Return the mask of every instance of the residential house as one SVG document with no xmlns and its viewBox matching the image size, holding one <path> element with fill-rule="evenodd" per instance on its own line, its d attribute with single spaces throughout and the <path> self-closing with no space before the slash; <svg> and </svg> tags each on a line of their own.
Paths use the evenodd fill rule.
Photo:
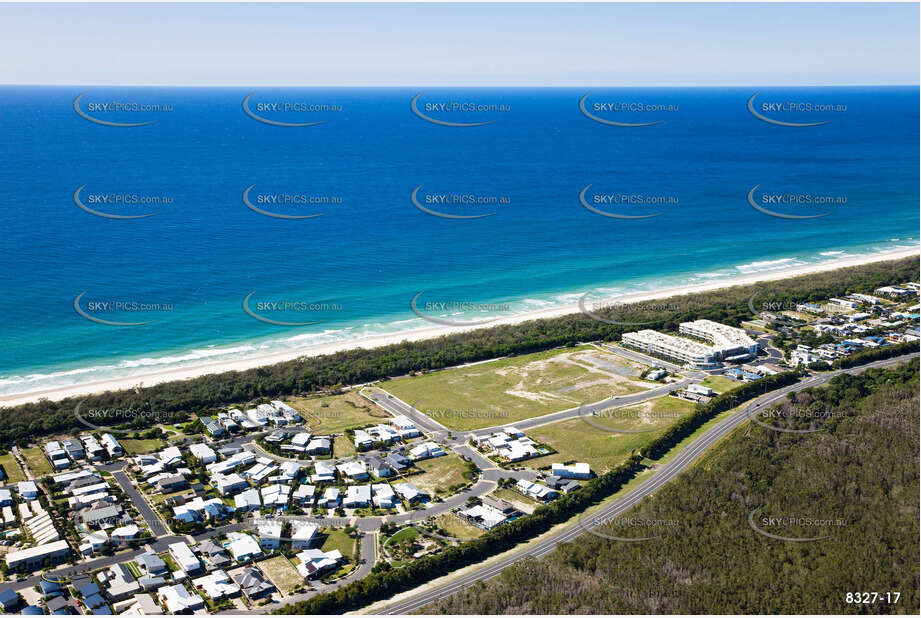
<svg viewBox="0 0 921 618">
<path fill-rule="evenodd" d="M 546 486 L 523 479 L 519 479 L 516 484 L 516 489 L 527 496 L 544 503 L 549 502 L 559 497 L 558 492 Z"/>
<path fill-rule="evenodd" d="M 306 549 L 296 555 L 299 561 L 297 569 L 302 576 L 308 579 L 314 579 L 319 577 L 324 573 L 335 570 L 343 559 L 341 553 L 337 550 L 327 552 L 317 549 Z"/>
<path fill-rule="evenodd" d="M 222 568 L 232 564 L 229 553 L 221 546 L 211 540 L 207 540 L 200 543 L 196 548 L 198 552 L 206 561 L 209 566 L 213 568 Z"/>
<path fill-rule="evenodd" d="M 282 522 L 278 520 L 273 520 L 265 519 L 259 521 L 256 527 L 259 537 L 260 546 L 264 549 L 272 551 L 279 548 L 281 540 L 283 528 Z"/>
<path fill-rule="evenodd" d="M 247 512 L 260 509 L 262 505 L 261 503 L 259 491 L 255 488 L 251 488 L 238 494 L 234 497 L 235 505 L 235 510 Z"/>
<path fill-rule="evenodd" d="M 346 462 L 337 466 L 336 467 L 339 473 L 351 481 L 360 481 L 367 480 L 369 477 L 367 465 L 362 461 L 357 460 Z"/>
<path fill-rule="evenodd" d="M 189 449 L 190 453 L 197 459 L 201 461 L 203 465 L 208 465 L 217 461 L 217 456 L 214 450 L 206 444 L 200 443 L 190 445 Z"/>
<path fill-rule="evenodd" d="M 410 456 L 412 460 L 416 461 L 443 456 L 446 454 L 441 447 L 437 443 L 429 441 L 418 445 L 414 447 L 410 450 Z"/>
<path fill-rule="evenodd" d="M 242 476 L 248 479 L 254 484 L 259 485 L 279 468 L 271 459 L 265 458 L 257 458 L 257 463 L 242 473 Z"/>
<path fill-rule="evenodd" d="M 229 542 L 228 549 L 235 560 L 239 562 L 248 562 L 256 558 L 261 557 L 263 553 L 258 542 L 252 536 L 248 534 L 236 532 L 230 532 L 227 536 Z"/>
<path fill-rule="evenodd" d="M 143 573 L 149 576 L 154 577 L 166 574 L 167 570 L 166 565 L 158 555 L 152 551 L 148 551 L 139 555 L 135 558 L 135 562 Z"/>
<path fill-rule="evenodd" d="M 422 434 L 421 433 L 416 426 L 415 423 L 406 416 L 400 415 L 401 416 L 396 416 L 391 420 L 391 424 L 396 427 L 397 431 L 401 438 L 406 439 L 418 437 Z"/>
<path fill-rule="evenodd" d="M 84 459 L 85 454 L 83 446 L 79 440 L 71 439 L 66 439 L 61 442 L 61 446 L 69 458 L 75 461 Z"/>
<path fill-rule="evenodd" d="M 187 614 L 204 608 L 205 604 L 203 598 L 197 594 L 190 593 L 181 583 L 168 586 L 163 586 L 157 591 L 157 595 L 161 603 L 165 604 L 168 614 Z"/>
<path fill-rule="evenodd" d="M 200 590 L 208 597 L 214 600 L 234 597 L 239 595 L 241 589 L 239 585 L 233 582 L 223 569 L 218 569 L 207 575 L 192 580 L 192 583 L 195 588 Z"/>
<path fill-rule="evenodd" d="M 293 502 L 304 506 L 312 506 L 316 496 L 316 487 L 312 485 L 299 485 L 292 495 Z"/>
<path fill-rule="evenodd" d="M 31 501 L 38 499 L 39 491 L 35 481 L 22 481 L 17 483 L 17 492 L 23 500 Z"/>
<path fill-rule="evenodd" d="M 371 486 L 367 485 L 354 485 L 348 487 L 343 503 L 344 508 L 361 508 L 368 507 L 371 503 Z"/>
<path fill-rule="evenodd" d="M 420 489 L 409 483 L 400 483 L 392 486 L 396 493 L 409 503 L 426 501 L 431 498 L 428 493 Z"/>
<path fill-rule="evenodd" d="M 322 497 L 318 500 L 317 504 L 319 507 L 334 508 L 338 507 L 340 503 L 340 492 L 338 488 L 334 487 L 328 487 L 325 491 Z"/>
<path fill-rule="evenodd" d="M 187 574 L 191 574 L 197 572 L 201 567 L 201 563 L 195 555 L 187 543 L 183 542 L 178 542 L 168 545 L 169 554 L 173 559 L 180 570 Z"/>
<path fill-rule="evenodd" d="M 336 469 L 335 465 L 329 462 L 321 461 L 316 461 L 314 464 L 314 473 L 311 477 L 311 481 L 316 484 L 325 483 L 330 483 L 335 482 L 336 476 Z"/>
<path fill-rule="evenodd" d="M 331 454 L 332 450 L 332 441 L 330 437 L 322 436 L 314 436 L 310 441 L 305 448 L 305 453 L 314 456 Z"/>
<path fill-rule="evenodd" d="M 129 524 L 124 526 L 118 527 L 113 530 L 110 535 L 110 541 L 113 546 L 119 546 L 127 544 L 136 539 L 137 539 L 140 533 L 140 528 L 135 524 Z"/>
<path fill-rule="evenodd" d="M 400 472 L 412 466 L 411 460 L 399 453 L 391 453 L 385 457 L 385 461 L 395 472 Z"/>
<path fill-rule="evenodd" d="M 201 420 L 207 432 L 216 438 L 222 437 L 226 432 L 225 428 L 217 419 L 210 417 L 201 417 Z"/>
<path fill-rule="evenodd" d="M 241 475 L 234 473 L 227 475 L 223 475 L 217 474 L 212 477 L 212 486 L 222 495 L 231 496 L 244 489 L 250 486 L 248 483 Z"/>
<path fill-rule="evenodd" d="M 232 577 L 242 590 L 244 594 L 250 601 L 264 598 L 271 593 L 276 590 L 275 586 L 269 581 L 265 577 L 259 569 L 253 566 L 249 566 L 244 569 L 235 573 Z"/>
<path fill-rule="evenodd" d="M 499 510 L 486 504 L 481 504 L 459 511 L 459 514 L 476 526 L 486 530 L 489 530 L 508 521 L 507 516 Z"/>
<path fill-rule="evenodd" d="M 388 463 L 378 457 L 369 457 L 365 460 L 368 469 L 375 477 L 382 478 L 388 477 L 393 474 L 393 470 Z"/>
<path fill-rule="evenodd" d="M 156 483 L 157 490 L 161 493 L 171 493 L 188 488 L 189 484 L 187 480 L 184 476 L 176 474 L 177 475 L 169 475 L 164 478 L 159 479 Z"/>
<path fill-rule="evenodd" d="M 314 524 L 302 521 L 292 521 L 291 545 L 293 550 L 304 549 L 310 547 L 318 541 L 319 532 L 319 528 Z"/>
<path fill-rule="evenodd" d="M 557 463 L 552 464 L 551 469 L 552 474 L 561 478 L 575 479 L 579 479 L 583 480 L 591 478 L 592 474 L 589 464 L 580 462 L 568 465 Z"/>
<path fill-rule="evenodd" d="M 106 583 L 106 592 L 108 597 L 114 600 L 124 599 L 141 591 L 141 586 L 137 581 L 125 564 L 117 563 L 109 568 L 107 572 Z"/>
<path fill-rule="evenodd" d="M 111 433 L 106 433 L 102 435 L 100 440 L 103 447 L 104 447 L 111 458 L 120 457 L 124 455 L 124 450 L 120 444 Z"/>
<path fill-rule="evenodd" d="M 282 509 L 286 507 L 290 496 L 291 489 L 289 485 L 273 484 L 262 488 L 261 492 L 263 505 L 267 508 L 271 508 Z"/>
<path fill-rule="evenodd" d="M 174 507 L 174 518 L 188 523 L 200 521 L 221 519 L 229 514 L 229 510 L 222 500 L 215 498 L 205 500 L 198 496 L 185 503 Z"/>
<path fill-rule="evenodd" d="M 353 439 L 356 449 L 360 451 L 369 449 L 374 445 L 374 441 L 368 433 L 360 429 L 356 429 L 354 432 Z"/>
<path fill-rule="evenodd" d="M 388 484 L 384 483 L 374 484 L 371 487 L 373 491 L 373 502 L 375 507 L 385 509 L 395 508 L 397 506 L 398 500 L 394 491 Z"/>
</svg>

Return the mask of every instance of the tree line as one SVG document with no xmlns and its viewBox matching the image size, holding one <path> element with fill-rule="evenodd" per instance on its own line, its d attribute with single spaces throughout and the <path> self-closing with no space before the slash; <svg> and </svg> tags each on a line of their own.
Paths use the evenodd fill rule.
<svg viewBox="0 0 921 618">
<path fill-rule="evenodd" d="M 73 412 L 82 400 L 82 408 L 100 411 L 93 419 L 94 424 L 105 425 L 106 410 L 140 410 L 136 424 L 113 412 L 113 420 L 140 430 L 156 422 L 170 423 L 188 420 L 191 414 L 208 414 L 225 405 L 243 403 L 259 398 L 338 391 L 344 385 L 363 383 L 498 357 L 524 354 L 591 341 L 615 341 L 637 327 L 608 323 L 616 321 L 648 323 L 643 327 L 669 331 L 675 330 L 682 321 L 705 318 L 734 325 L 752 317 L 750 305 L 757 310 L 777 304 L 789 304 L 855 292 L 871 292 L 882 285 L 917 278 L 917 258 L 869 264 L 786 279 L 667 298 L 650 303 L 586 309 L 607 323 L 580 313 L 447 335 L 423 341 L 406 342 L 370 349 L 353 349 L 326 355 L 301 358 L 264 367 L 206 375 L 197 378 L 55 401 L 44 400 L 0 409 L 0 445 L 25 444 L 46 435 L 86 429 Z"/>
</svg>

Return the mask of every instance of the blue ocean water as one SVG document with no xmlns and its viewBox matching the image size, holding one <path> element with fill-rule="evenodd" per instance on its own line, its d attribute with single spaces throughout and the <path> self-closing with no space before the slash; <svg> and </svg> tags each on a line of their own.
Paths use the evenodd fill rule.
<svg viewBox="0 0 921 618">
<path fill-rule="evenodd" d="M 0 92 L 0 183 L 5 220 L 0 265 L 0 394 L 133 375 L 217 359 L 239 358 L 376 334 L 433 327 L 410 309 L 412 298 L 425 315 L 461 321 L 573 303 L 585 290 L 614 294 L 717 279 L 919 244 L 918 87 L 762 89 L 753 105 L 764 116 L 785 122 L 826 124 L 804 127 L 779 126 L 755 117 L 746 106 L 756 89 L 425 89 L 259 89 L 247 102 L 252 114 L 276 123 L 321 123 L 294 127 L 261 122 L 244 112 L 242 103 L 252 89 L 1 87 Z M 109 310 L 99 302 L 161 304 L 157 311 Z M 829 214 L 813 219 L 776 218 L 753 208 L 746 197 L 752 189 L 757 206 L 789 215 Z M 312 323 L 289 327 L 260 321 L 242 309 L 247 295 L 252 312 L 276 321 Z M 323 216 L 289 220 L 258 213 L 241 199 L 248 187 L 250 205 L 272 214 Z M 590 184 L 583 197 L 595 210 L 647 219 L 609 218 L 586 209 L 578 196 Z M 585 109 L 600 119 L 648 126 L 613 126 L 587 117 L 578 104 L 586 93 Z M 147 322 L 138 326 L 111 326 L 80 315 L 73 305 L 89 316 L 113 322 Z M 101 125 L 75 112 L 75 98 L 77 110 L 104 123 L 153 123 L 132 127 Z M 827 204 L 803 204 L 804 196 L 822 196 Z M 90 213 L 106 214 L 152 217 L 119 220 Z M 468 302 L 494 304 L 483 311 L 471 311 Z M 429 211 L 477 218 L 444 218 L 422 211 Z M 796 194 L 800 204 L 771 200 Z M 154 196 L 160 204 L 126 203 Z"/>
</svg>

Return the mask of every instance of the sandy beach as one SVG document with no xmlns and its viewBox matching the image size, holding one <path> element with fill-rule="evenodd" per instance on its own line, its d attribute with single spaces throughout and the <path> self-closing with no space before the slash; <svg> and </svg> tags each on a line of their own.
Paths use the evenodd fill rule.
<svg viewBox="0 0 921 618">
<path fill-rule="evenodd" d="M 579 312 L 578 304 L 572 304 L 524 313 L 473 326 L 453 326 L 433 325 L 429 328 L 373 336 L 335 343 L 307 346 L 300 349 L 240 359 L 219 361 L 135 375 L 130 377 L 111 379 L 0 396 L 0 405 L 14 405 L 44 398 L 56 400 L 71 396 L 131 388 L 139 385 L 148 386 L 164 382 L 235 370 L 244 370 L 308 356 L 316 356 L 354 348 L 371 348 L 406 341 L 416 341 L 453 333 L 462 332 L 504 324 L 513 324 L 535 319 L 550 318 Z M 863 256 L 855 256 L 831 261 L 751 274 L 741 274 L 736 277 L 699 284 L 665 288 L 658 290 L 607 298 L 602 301 L 627 303 L 652 300 L 728 287 L 782 279 L 804 274 L 826 271 L 868 263 L 902 258 L 919 254 L 918 248 L 909 248 Z M 603 299 L 593 299 L 599 303 Z"/>
</svg>

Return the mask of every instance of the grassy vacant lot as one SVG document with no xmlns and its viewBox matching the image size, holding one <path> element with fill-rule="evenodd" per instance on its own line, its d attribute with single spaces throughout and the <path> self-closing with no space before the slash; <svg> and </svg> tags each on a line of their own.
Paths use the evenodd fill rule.
<svg viewBox="0 0 921 618">
<path fill-rule="evenodd" d="M 169 424 L 165 425 L 161 425 L 161 427 L 167 434 L 167 440 L 171 443 L 188 438 L 200 438 L 204 435 L 201 433 L 187 433 L 181 429 L 182 423 L 179 427 Z"/>
<path fill-rule="evenodd" d="M 304 579 L 297 570 L 285 556 L 277 556 L 260 562 L 259 566 L 269 578 L 283 594 L 290 595 L 298 587 L 304 585 Z"/>
<path fill-rule="evenodd" d="M 465 540 L 476 538 L 484 534 L 484 530 L 472 525 L 456 515 L 452 513 L 442 513 L 436 520 L 438 526 L 447 533 L 447 535 L 458 539 Z"/>
<path fill-rule="evenodd" d="M 464 475 L 468 469 L 468 464 L 457 455 L 450 454 L 445 456 L 427 460 L 415 462 L 416 467 L 424 471 L 422 473 L 408 477 L 407 481 L 419 488 L 427 491 L 431 494 L 446 495 L 456 493 L 449 488 L 456 486 L 465 485 L 470 481 Z"/>
<path fill-rule="evenodd" d="M 162 440 L 154 438 L 155 439 L 118 439 L 120 443 L 128 455 L 137 455 L 150 453 L 161 450 L 166 446 Z"/>
<path fill-rule="evenodd" d="M 343 395 L 307 398 L 303 397 L 289 399 L 287 403 L 300 412 L 309 426 L 312 433 L 319 434 L 342 433 L 347 429 L 361 427 L 374 423 L 379 423 L 389 418 L 385 412 L 353 391 Z"/>
<path fill-rule="evenodd" d="M 21 468 L 12 453 L 7 453 L 0 455 L 0 463 L 7 475 L 5 481 L 0 482 L 0 484 L 4 483 L 9 484 L 20 482 L 25 480 L 25 476 Z"/>
<path fill-rule="evenodd" d="M 356 552 L 356 539 L 352 538 L 343 529 L 322 529 L 319 533 L 325 536 L 321 549 L 325 551 L 339 550 L 344 557 L 349 560 L 354 560 Z"/>
<path fill-rule="evenodd" d="M 347 561 L 338 571 L 330 576 L 330 578 L 337 578 L 342 576 L 351 571 L 356 566 L 355 563 L 357 552 L 357 540 L 349 536 L 344 530 L 338 529 L 322 529 L 320 533 L 326 535 L 323 543 L 321 549 L 325 551 L 339 550 L 342 555 Z"/>
<path fill-rule="evenodd" d="M 346 435 L 339 435 L 334 438 L 333 443 L 333 458 L 338 459 L 354 455 L 357 453 L 353 440 Z"/>
<path fill-rule="evenodd" d="M 695 408 L 693 403 L 671 397 L 663 397 L 641 404 L 608 410 L 600 416 L 591 418 L 592 423 L 606 427 L 645 431 L 641 433 L 616 433 L 592 425 L 583 418 L 575 418 L 532 429 L 527 434 L 533 439 L 553 446 L 557 453 L 523 462 L 528 468 L 548 467 L 553 463 L 561 463 L 573 460 L 587 462 L 596 474 L 600 474 L 622 463 L 630 454 L 632 450 L 641 448 L 684 415 L 689 413 Z"/>
<path fill-rule="evenodd" d="M 537 502 L 523 495 L 514 489 L 506 488 L 500 488 L 493 491 L 490 495 L 495 498 L 503 500 L 510 503 L 522 512 L 528 514 L 534 511 L 539 505 Z"/>
<path fill-rule="evenodd" d="M 411 377 L 400 378 L 381 384 L 384 389 L 410 404 L 418 402 L 417 407 L 451 429 L 467 430 L 505 424 L 577 406 L 582 403 L 597 401 L 613 395 L 631 394 L 652 388 L 655 384 L 638 379 L 645 366 L 596 349 L 589 345 L 574 348 L 552 350 Z"/>
<path fill-rule="evenodd" d="M 41 447 L 31 447 L 20 451 L 27 465 L 35 476 L 43 476 L 52 474 L 53 470 L 50 464 L 46 458 Z"/>
<path fill-rule="evenodd" d="M 704 386 L 710 387 L 715 393 L 721 394 L 740 385 L 740 383 L 727 377 L 721 376 L 709 376 L 700 382 Z"/>
</svg>

